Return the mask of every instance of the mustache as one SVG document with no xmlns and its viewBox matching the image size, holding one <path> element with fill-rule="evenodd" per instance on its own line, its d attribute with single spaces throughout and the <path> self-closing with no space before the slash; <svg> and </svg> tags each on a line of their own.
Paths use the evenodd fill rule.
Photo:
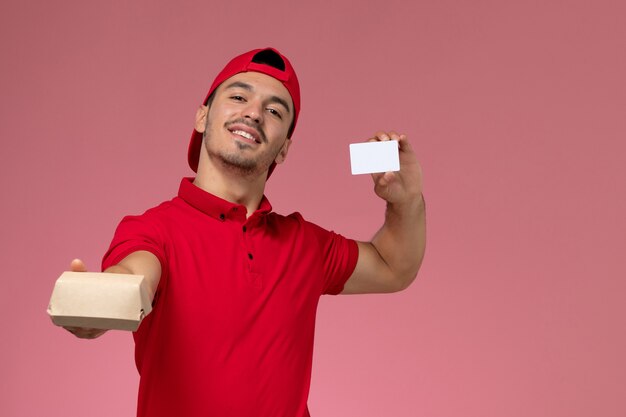
<svg viewBox="0 0 626 417">
<path fill-rule="evenodd" d="M 256 125 L 257 124 L 248 120 L 250 119 L 242 118 L 238 118 L 233 120 L 226 123 L 225 124 L 225 128 L 229 129 L 232 125 L 237 124 L 243 124 L 253 129 L 258 133 L 259 137 L 259 138 L 263 143 L 267 143 L 267 141 L 265 133 L 264 133 L 263 129 Z"/>
</svg>

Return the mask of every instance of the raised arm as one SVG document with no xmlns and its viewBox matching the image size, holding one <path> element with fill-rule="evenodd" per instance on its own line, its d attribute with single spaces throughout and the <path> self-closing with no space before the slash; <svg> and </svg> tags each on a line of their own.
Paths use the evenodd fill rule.
<svg viewBox="0 0 626 417">
<path fill-rule="evenodd" d="M 104 272 L 108 273 L 125 274 L 143 275 L 148 284 L 152 298 L 154 297 L 161 275 L 161 266 L 157 257 L 149 251 L 138 251 L 130 254 L 117 264 L 107 268 Z M 95 329 L 76 327 L 63 327 L 67 330 L 79 338 L 91 339 L 99 337 L 107 331 L 103 329 Z M 70 270 L 76 272 L 88 272 L 85 265 L 80 259 L 74 259 L 71 264 Z"/>
<path fill-rule="evenodd" d="M 414 152 L 405 135 L 399 135 L 394 132 L 378 132 L 370 141 L 397 140 L 399 145 L 400 171 L 377 174 L 373 174 L 375 193 L 387 203 L 384 224 L 375 235 L 370 242 L 358 242 L 359 256 L 355 270 L 345 285 L 342 294 L 377 293 L 395 292 L 407 288 L 415 278 L 421 265 L 424 254 L 426 241 L 425 206 L 422 194 L 422 178 L 421 169 Z"/>
</svg>

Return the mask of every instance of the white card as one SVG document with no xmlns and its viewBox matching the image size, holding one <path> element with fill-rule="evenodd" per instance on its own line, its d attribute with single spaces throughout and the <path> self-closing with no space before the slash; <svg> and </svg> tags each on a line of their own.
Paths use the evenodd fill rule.
<svg viewBox="0 0 626 417">
<path fill-rule="evenodd" d="M 350 151 L 351 169 L 353 175 L 394 171 L 400 171 L 399 157 L 398 142 L 393 140 L 388 141 L 381 141 L 350 144 Z"/>
</svg>

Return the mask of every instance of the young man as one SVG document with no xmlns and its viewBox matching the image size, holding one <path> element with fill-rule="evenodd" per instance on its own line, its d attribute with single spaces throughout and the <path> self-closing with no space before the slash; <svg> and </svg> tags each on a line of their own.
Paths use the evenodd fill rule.
<svg viewBox="0 0 626 417">
<path fill-rule="evenodd" d="M 400 172 L 373 175 L 376 195 L 387 201 L 386 221 L 371 242 L 355 242 L 305 221 L 298 212 L 285 217 L 272 212 L 264 193 L 265 183 L 275 167 L 287 158 L 300 107 L 300 93 L 297 77 L 289 61 L 274 49 L 253 50 L 231 60 L 215 79 L 202 106 L 198 110 L 187 158 L 197 177 L 183 179 L 177 197 L 139 215 L 123 218 L 103 262 L 103 271 L 144 275 L 155 293 L 152 310 L 135 334 L 136 361 L 140 376 L 138 416 L 308 417 L 307 402 L 310 381 L 315 317 L 318 300 L 321 294 L 390 292 L 402 290 L 413 281 L 420 266 L 425 246 L 425 211 L 421 191 L 421 170 L 406 136 L 379 131 L 370 141 L 398 140 L 401 166 Z M 67 328 L 78 337 L 93 338 L 103 334 L 103 330 Z M 85 271 L 83 263 L 75 259 L 71 270 Z"/>
</svg>

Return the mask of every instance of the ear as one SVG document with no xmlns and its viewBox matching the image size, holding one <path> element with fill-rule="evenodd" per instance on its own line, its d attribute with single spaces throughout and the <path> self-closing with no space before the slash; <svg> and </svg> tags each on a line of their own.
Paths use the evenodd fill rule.
<svg viewBox="0 0 626 417">
<path fill-rule="evenodd" d="M 275 163 L 278 164 L 283 163 L 286 159 L 290 145 L 291 145 L 291 139 L 287 138 L 284 143 L 281 149 L 275 159 Z"/>
<path fill-rule="evenodd" d="M 195 116 L 195 130 L 200 133 L 204 132 L 206 128 L 206 123 L 208 115 L 208 107 L 203 105 L 201 105 L 198 109 Z"/>
</svg>

